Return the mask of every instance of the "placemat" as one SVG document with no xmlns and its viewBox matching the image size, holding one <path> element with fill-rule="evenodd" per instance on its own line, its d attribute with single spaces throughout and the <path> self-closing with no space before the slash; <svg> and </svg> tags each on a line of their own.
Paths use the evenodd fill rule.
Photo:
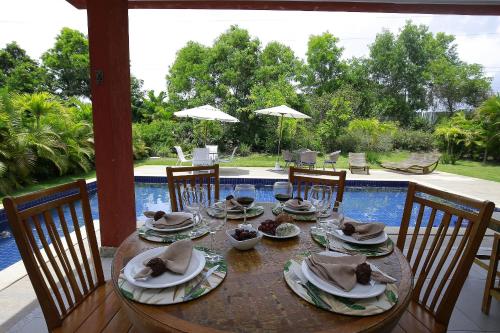
<svg viewBox="0 0 500 333">
<path fill-rule="evenodd" d="M 365 245 L 365 246 L 347 243 L 339 239 L 332 236 L 330 239 L 330 249 L 339 252 L 350 254 L 362 254 L 368 257 L 378 257 L 387 255 L 391 253 L 394 249 L 394 245 L 393 241 L 389 238 L 384 243 L 376 245 Z M 311 235 L 312 239 L 325 248 L 326 242 L 324 232 L 318 232 L 311 228 Z"/>
<path fill-rule="evenodd" d="M 262 206 L 255 206 L 247 210 L 246 214 L 247 218 L 251 218 L 256 217 L 262 215 L 264 212 L 264 207 Z M 227 219 L 236 220 L 240 219 L 244 219 L 244 214 L 242 210 L 241 213 L 237 213 L 229 212 L 227 214 Z M 217 218 L 221 216 L 217 214 L 211 209 L 207 209 L 207 214 L 210 216 Z"/>
<path fill-rule="evenodd" d="M 209 233 L 209 229 L 205 226 L 202 225 L 180 231 L 181 232 L 174 232 L 170 233 L 166 232 L 160 232 L 150 229 L 143 225 L 143 226 L 138 229 L 138 236 L 149 241 L 161 243 L 165 243 L 169 244 L 179 240 L 188 238 L 195 239 L 203 236 Z"/>
<path fill-rule="evenodd" d="M 166 305 L 180 303 L 190 301 L 198 298 L 210 292 L 219 286 L 225 278 L 227 274 L 227 263 L 224 259 L 216 263 L 206 263 L 203 272 L 193 279 L 183 284 L 167 288 L 156 289 L 142 288 L 133 285 L 128 282 L 121 273 L 118 279 L 118 285 L 122 295 L 129 299 L 140 303 L 154 305 Z M 203 274 L 216 265 L 219 265 L 216 271 L 204 282 L 199 286 L 189 299 L 184 300 L 183 297 L 191 292 L 192 288 L 203 279 Z M 197 249 L 205 252 L 209 252 L 207 248 L 196 247 Z"/>
<path fill-rule="evenodd" d="M 320 308 L 328 311 L 346 315 L 357 316 L 368 316 L 382 313 L 392 308 L 398 302 L 398 294 L 396 284 L 388 284 L 384 293 L 376 297 L 365 299 L 351 299 L 332 295 L 321 290 L 309 282 L 306 283 L 307 288 L 302 285 L 296 273 L 296 270 L 301 270 L 301 263 L 305 256 L 290 260 L 285 264 L 284 271 L 284 278 L 289 287 L 300 297 L 310 303 Z"/>
</svg>

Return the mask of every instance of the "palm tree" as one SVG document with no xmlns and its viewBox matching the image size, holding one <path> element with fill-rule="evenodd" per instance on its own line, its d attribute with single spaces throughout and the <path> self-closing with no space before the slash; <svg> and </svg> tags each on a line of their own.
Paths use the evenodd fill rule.
<svg viewBox="0 0 500 333">
<path fill-rule="evenodd" d="M 486 163 L 488 155 L 488 148 L 493 145 L 494 141 L 500 137 L 500 95 L 496 95 L 489 98 L 482 103 L 477 110 L 477 114 L 479 118 L 483 130 L 482 135 L 484 142 L 484 150 L 483 163 Z"/>
</svg>

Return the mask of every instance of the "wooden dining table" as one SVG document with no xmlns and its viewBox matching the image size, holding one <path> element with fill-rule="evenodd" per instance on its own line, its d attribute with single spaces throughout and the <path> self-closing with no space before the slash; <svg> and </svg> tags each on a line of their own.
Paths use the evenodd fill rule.
<svg viewBox="0 0 500 333">
<path fill-rule="evenodd" d="M 301 234 L 294 238 L 283 240 L 270 239 L 265 237 L 252 250 L 240 251 L 231 247 L 224 231 L 217 233 L 215 249 L 224 256 L 227 262 L 227 276 L 218 288 L 198 299 L 171 305 L 146 305 L 129 300 L 120 293 L 117 282 L 121 269 L 136 255 L 148 249 L 166 245 L 142 240 L 135 231 L 118 248 L 112 264 L 112 278 L 115 291 L 120 297 L 123 308 L 137 331 L 142 332 L 322 332 L 390 332 L 406 309 L 411 298 L 412 286 L 412 278 L 411 269 L 406 259 L 396 247 L 391 254 L 383 257 L 369 258 L 371 262 L 388 274 L 397 279 L 398 301 L 394 307 L 383 313 L 377 315 L 358 317 L 338 314 L 321 309 L 303 300 L 290 289 L 284 279 L 283 271 L 285 262 L 296 255 L 306 252 L 317 252 L 323 248 L 311 239 L 310 230 L 314 222 L 295 222 L 301 229 Z M 257 227 L 263 220 L 276 218 L 271 211 L 273 203 L 261 203 L 265 208 L 265 214 L 246 221 Z M 209 246 L 210 236 L 194 240 L 195 246 Z M 242 220 L 228 220 L 227 228 L 235 228 Z"/>
</svg>

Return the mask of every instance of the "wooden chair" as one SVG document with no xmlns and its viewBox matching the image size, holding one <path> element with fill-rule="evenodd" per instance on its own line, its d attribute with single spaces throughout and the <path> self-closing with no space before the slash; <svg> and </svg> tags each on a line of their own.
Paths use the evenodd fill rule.
<svg viewBox="0 0 500 333">
<path fill-rule="evenodd" d="M 488 228 L 495 231 L 492 248 L 486 250 L 487 253 L 480 251 L 475 255 L 474 262 L 487 271 L 487 275 L 482 304 L 482 310 L 485 314 L 489 314 L 492 297 L 500 301 L 500 286 L 495 287 L 496 278 L 500 278 L 500 272 L 498 272 L 498 265 L 500 258 L 500 222 L 492 218 L 488 226 Z M 487 263 L 482 261 L 487 259 Z"/>
<path fill-rule="evenodd" d="M 104 330 L 112 332 L 126 332 L 133 327 L 120 307 L 119 299 L 113 291 L 112 282 L 105 282 L 94 228 L 85 180 L 79 180 L 74 182 L 18 197 L 7 197 L 3 201 L 9 222 L 23 261 L 44 315 L 49 331 L 58 332 L 100 332 Z M 81 214 L 85 228 L 86 242 L 80 230 L 78 201 L 81 203 Z M 28 208 L 26 203 L 33 202 L 48 196 L 55 199 Z M 74 235 L 69 234 L 74 228 Z"/>
<path fill-rule="evenodd" d="M 303 197 L 303 199 L 307 199 L 310 187 L 315 184 L 332 186 L 335 191 L 336 188 L 336 201 L 342 201 L 344 192 L 346 175 L 346 171 L 341 171 L 337 172 L 333 171 L 315 170 L 304 169 L 291 166 L 289 169 L 289 180 L 296 189 L 298 195 Z"/>
<path fill-rule="evenodd" d="M 175 168 L 169 167 L 166 168 L 167 178 L 172 212 L 183 211 L 182 194 L 182 188 L 188 185 L 193 186 L 197 184 L 202 184 L 207 185 L 208 189 L 209 200 L 211 200 L 211 186 L 214 186 L 214 192 L 215 200 L 219 200 L 219 164 L 211 166 L 176 167 Z"/>
<path fill-rule="evenodd" d="M 411 332 L 445 332 L 451 315 L 456 302 L 482 240 L 495 205 L 487 200 L 483 202 L 431 188 L 410 182 L 398 239 L 397 246 L 404 254 L 412 267 L 412 272 L 414 276 L 414 287 L 412 299 L 407 310 L 403 315 L 395 330 Z M 408 234 L 410 222 L 414 209 L 416 213 L 416 222 L 411 234 Z M 433 228 L 435 219 L 441 219 L 437 228 Z M 458 237 L 460 229 L 464 235 Z M 405 249 L 406 240 L 410 245 Z M 453 254 L 452 248 L 457 248 Z M 423 220 L 427 220 L 425 227 Z M 424 233 L 419 235 L 419 230 Z M 435 236 L 431 235 L 435 230 Z"/>
</svg>

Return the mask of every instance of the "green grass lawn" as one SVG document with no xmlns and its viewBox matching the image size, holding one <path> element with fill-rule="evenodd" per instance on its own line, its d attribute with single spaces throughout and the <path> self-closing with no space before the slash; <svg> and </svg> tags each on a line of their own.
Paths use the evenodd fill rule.
<svg viewBox="0 0 500 333">
<path fill-rule="evenodd" d="M 471 161 L 465 161 L 459 160 L 455 165 L 447 164 L 449 165 L 440 164 L 436 170 L 450 173 L 493 181 L 500 182 L 500 164 L 483 164 L 479 162 Z M 10 194 L 16 196 L 65 183 L 81 178 L 89 179 L 95 177 L 95 171 L 69 176 L 65 176 L 47 180 L 41 181 L 18 190 Z M 237 157 L 232 163 L 224 163 L 223 166 L 228 167 L 273 167 L 277 156 L 265 154 L 253 154 L 245 157 Z M 393 153 L 377 154 L 370 164 L 372 169 L 381 169 L 379 163 L 383 161 L 400 161 L 404 159 L 408 156 L 409 152 L 391 152 Z M 150 165 L 176 165 L 176 158 L 161 158 L 159 159 L 149 159 L 135 162 L 135 166 Z M 347 156 L 341 156 L 338 161 L 336 167 L 344 169 L 348 169 L 348 163 Z M 323 157 L 319 157 L 317 167 L 320 168 L 323 166 Z"/>
</svg>

